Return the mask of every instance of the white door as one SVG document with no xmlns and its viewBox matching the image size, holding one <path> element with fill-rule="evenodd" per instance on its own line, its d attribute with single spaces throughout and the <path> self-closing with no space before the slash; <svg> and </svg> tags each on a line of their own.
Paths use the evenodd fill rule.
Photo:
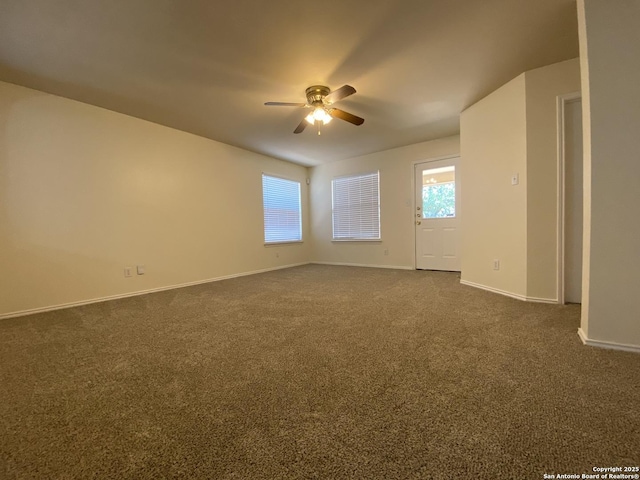
<svg viewBox="0 0 640 480">
<path fill-rule="evenodd" d="M 582 121 L 582 108 L 581 99 L 565 103 L 565 130 L 564 134 L 565 142 L 565 188 L 564 193 L 565 197 L 564 253 L 564 299 L 566 303 L 581 303 L 582 289 L 582 253 L 583 217 L 583 178 Z"/>
<path fill-rule="evenodd" d="M 415 166 L 415 181 L 416 209 L 414 217 L 415 221 L 416 249 L 416 268 L 430 270 L 460 271 L 459 238 L 459 211 L 460 185 L 458 179 L 458 167 L 459 157 L 431 162 L 420 163 Z"/>
</svg>

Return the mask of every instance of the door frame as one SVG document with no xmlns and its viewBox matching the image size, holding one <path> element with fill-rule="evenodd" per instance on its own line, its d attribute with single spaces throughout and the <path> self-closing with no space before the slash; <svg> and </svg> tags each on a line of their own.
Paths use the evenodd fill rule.
<svg viewBox="0 0 640 480">
<path fill-rule="evenodd" d="M 412 202 L 411 217 L 413 236 L 413 269 L 418 271 L 417 264 L 417 247 L 415 218 L 415 214 L 417 206 L 416 201 L 416 180 L 415 175 L 416 165 L 424 163 L 428 163 L 441 161 L 456 158 L 461 159 L 460 153 L 452 154 L 413 161 L 411 164 L 411 194 Z M 460 181 L 457 172 L 456 179 L 456 189 L 461 182 Z M 462 217 L 459 215 L 460 227 L 462 227 Z M 456 212 L 458 212 L 458 205 L 456 205 Z"/>
<path fill-rule="evenodd" d="M 557 224 L 557 303 L 561 305 L 565 303 L 565 223 L 565 182 L 566 170 L 565 149 L 566 133 L 565 135 L 566 119 L 566 105 L 572 101 L 581 100 L 582 96 L 579 91 L 556 96 L 557 127 Z"/>
</svg>

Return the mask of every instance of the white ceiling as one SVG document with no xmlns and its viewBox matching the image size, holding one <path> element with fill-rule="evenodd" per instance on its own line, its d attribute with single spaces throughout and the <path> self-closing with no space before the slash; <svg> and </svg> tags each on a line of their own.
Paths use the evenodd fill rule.
<svg viewBox="0 0 640 480">
<path fill-rule="evenodd" d="M 301 0 L 4 0 L 0 1 L 0 79 L 99 106 L 257 152 L 306 165 L 314 165 L 459 133 L 459 112 L 524 71 L 578 56 L 576 0 L 328 0 L 313 2 Z M 292 132 L 306 113 L 305 109 L 262 106 L 265 101 L 303 102 L 305 87 L 322 83 L 333 89 L 350 83 L 358 92 L 335 106 L 365 118 L 365 123 L 358 127 L 336 119 L 318 136 L 312 126 L 297 136 Z"/>
</svg>

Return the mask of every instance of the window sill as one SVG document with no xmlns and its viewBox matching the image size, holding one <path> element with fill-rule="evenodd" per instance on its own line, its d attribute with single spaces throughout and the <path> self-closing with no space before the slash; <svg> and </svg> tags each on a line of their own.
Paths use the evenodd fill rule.
<svg viewBox="0 0 640 480">
<path fill-rule="evenodd" d="M 331 241 L 332 243 L 353 242 L 358 242 L 377 243 L 381 243 L 383 239 L 332 239 Z"/>
<path fill-rule="evenodd" d="M 294 241 L 286 241 L 274 242 L 264 243 L 265 248 L 266 247 L 273 246 L 279 246 L 291 244 L 301 244 L 304 242 L 301 240 L 296 240 Z"/>
</svg>

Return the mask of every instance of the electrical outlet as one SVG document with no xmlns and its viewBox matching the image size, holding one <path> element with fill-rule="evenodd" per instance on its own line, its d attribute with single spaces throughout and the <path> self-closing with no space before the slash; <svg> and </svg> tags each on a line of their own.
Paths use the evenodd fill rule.
<svg viewBox="0 0 640 480">
<path fill-rule="evenodd" d="M 132 267 L 125 267 L 124 270 L 124 277 L 131 277 L 132 275 Z"/>
<path fill-rule="evenodd" d="M 143 265 L 137 265 L 137 274 L 139 275 L 141 275 L 145 274 L 145 266 Z"/>
<path fill-rule="evenodd" d="M 494 259 L 493 262 L 493 270 L 500 270 L 500 260 L 496 259 Z"/>
<path fill-rule="evenodd" d="M 384 255 L 387 256 L 389 255 L 389 250 L 390 249 L 386 248 L 384 250 Z"/>
<path fill-rule="evenodd" d="M 275 255 L 276 258 L 279 258 L 279 252 L 276 252 Z"/>
</svg>

